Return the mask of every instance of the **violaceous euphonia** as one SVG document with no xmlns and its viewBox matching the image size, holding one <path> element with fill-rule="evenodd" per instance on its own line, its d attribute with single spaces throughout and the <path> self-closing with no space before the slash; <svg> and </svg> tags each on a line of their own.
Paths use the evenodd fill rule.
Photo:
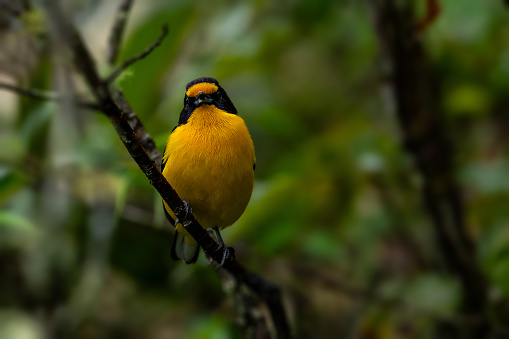
<svg viewBox="0 0 509 339">
<path fill-rule="evenodd" d="M 219 231 L 233 224 L 243 213 L 250 199 L 254 183 L 255 155 L 253 142 L 243 119 L 238 116 L 236 109 L 225 91 L 214 78 L 204 77 L 193 80 L 187 84 L 184 99 L 184 107 L 181 111 L 177 126 L 173 129 L 168 139 L 163 156 L 161 171 L 183 201 L 187 202 L 198 222 L 206 229 L 213 229 L 218 237 L 220 245 L 224 246 Z M 176 216 L 163 200 L 164 208 L 169 221 L 175 226 L 176 231 L 171 251 L 172 258 L 176 260 L 182 259 L 186 264 L 195 263 L 199 254 L 199 246 L 181 224 L 174 225 Z"/>
</svg>

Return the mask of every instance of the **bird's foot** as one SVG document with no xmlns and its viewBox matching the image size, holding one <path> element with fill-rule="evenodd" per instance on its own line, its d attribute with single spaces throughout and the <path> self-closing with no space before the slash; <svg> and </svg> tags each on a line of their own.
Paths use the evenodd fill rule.
<svg viewBox="0 0 509 339">
<path fill-rule="evenodd" d="M 222 252 L 221 260 L 222 261 L 218 262 L 219 267 L 222 267 L 226 261 L 226 259 L 230 256 L 234 258 L 235 258 L 235 249 L 232 247 L 227 246 L 223 244 L 224 245 L 220 245 L 216 251 L 217 252 Z M 209 265 L 210 265 L 215 261 L 213 257 L 209 257 Z"/>
<path fill-rule="evenodd" d="M 183 206 L 179 207 L 176 211 L 175 215 L 179 214 L 183 212 L 184 213 L 184 217 L 181 219 L 186 220 L 192 213 L 192 209 L 189 203 L 185 200 L 183 200 Z M 175 228 L 177 224 L 181 222 L 179 218 L 177 217 L 176 216 L 175 223 Z"/>
<path fill-rule="evenodd" d="M 206 229 L 210 236 L 213 230 L 215 234 L 219 245 L 219 246 L 215 252 L 222 253 L 221 260 L 219 263 L 218 261 L 219 267 L 222 267 L 226 261 L 226 260 L 231 254 L 231 257 L 235 258 L 235 248 L 226 246 L 221 236 L 218 228 L 217 227 L 212 229 L 210 228 Z M 211 265 L 214 260 L 211 256 L 209 259 L 209 265 L 210 263 Z"/>
</svg>

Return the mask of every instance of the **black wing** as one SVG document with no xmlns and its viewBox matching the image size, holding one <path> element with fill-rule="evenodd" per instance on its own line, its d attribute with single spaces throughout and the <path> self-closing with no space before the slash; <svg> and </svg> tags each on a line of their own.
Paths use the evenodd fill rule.
<svg viewBox="0 0 509 339">
<path fill-rule="evenodd" d="M 163 172 L 164 169 L 167 161 L 167 157 L 165 158 L 164 156 L 166 152 L 167 145 L 166 144 L 162 154 L 162 159 L 160 171 Z M 170 216 L 163 203 L 163 209 L 165 213 L 165 215 L 167 219 L 174 228 L 175 226 L 175 220 Z M 172 130 L 172 133 L 178 126 L 177 124 Z"/>
<path fill-rule="evenodd" d="M 174 129 L 179 126 L 187 123 L 188 120 L 195 108 L 196 107 L 192 104 L 190 99 L 186 96 L 185 95 L 184 102 L 184 106 L 181 112 L 179 117 L 178 124 Z"/>
<path fill-rule="evenodd" d="M 167 160 L 168 159 L 164 157 L 165 151 L 166 153 L 166 148 L 167 146 L 165 145 L 162 155 L 162 160 L 160 169 L 161 173 L 162 173 L 166 164 Z"/>
</svg>

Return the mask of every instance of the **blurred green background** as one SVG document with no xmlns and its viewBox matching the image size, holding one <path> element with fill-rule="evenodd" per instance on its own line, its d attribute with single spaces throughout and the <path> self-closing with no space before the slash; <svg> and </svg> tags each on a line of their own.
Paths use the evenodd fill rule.
<svg viewBox="0 0 509 339">
<path fill-rule="evenodd" d="M 214 76 L 224 87 L 251 131 L 257 154 L 256 183 L 251 201 L 240 221 L 222 233 L 226 243 L 235 248 L 239 261 L 279 285 L 283 290 L 293 332 L 300 338 L 429 338 L 437 320 L 463 321 L 456 317 L 460 298 L 458 281 L 445 270 L 422 201 L 419 176 L 403 146 L 391 96 L 381 76 L 383 65 L 367 2 L 354 0 L 236 1 L 135 1 L 119 60 L 123 60 L 142 51 L 159 37 L 161 25 L 167 22 L 171 31 L 158 50 L 128 69 L 116 82 L 161 150 L 180 113 L 186 83 L 200 76 Z M 23 98 L 2 90 L 0 104 L 0 338 L 29 339 L 66 337 L 79 338 L 240 338 L 233 301 L 202 253 L 196 266 L 172 261 L 169 254 L 173 231 L 165 219 L 160 198 L 124 148 L 107 118 L 96 112 Z M 509 297 L 509 98 L 509 12 L 499 0 L 442 1 L 442 13 L 423 35 L 427 52 L 441 82 L 443 95 L 438 104 L 444 111 L 448 137 L 453 141 L 457 177 L 463 189 L 467 225 L 478 246 L 477 261 L 490 282 L 490 298 L 495 302 Z M 0 80 L 70 94 L 74 91 L 86 97 L 86 87 L 73 73 L 68 61 L 47 38 L 48 27 L 41 9 L 36 6 L 18 16 L 5 12 L 0 15 Z M 73 0 L 65 4 L 105 75 L 111 69 L 105 61 L 107 39 L 119 1 Z"/>
</svg>

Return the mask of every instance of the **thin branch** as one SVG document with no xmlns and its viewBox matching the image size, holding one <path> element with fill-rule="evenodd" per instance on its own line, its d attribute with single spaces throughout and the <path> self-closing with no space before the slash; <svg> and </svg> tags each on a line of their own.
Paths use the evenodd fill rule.
<svg viewBox="0 0 509 339">
<path fill-rule="evenodd" d="M 64 14 L 59 6 L 58 1 L 44 0 L 45 8 L 55 34 L 59 35 L 71 54 L 74 64 L 85 79 L 88 86 L 97 100 L 102 111 L 109 119 L 129 153 L 157 191 L 179 219 L 183 225 L 203 249 L 205 253 L 211 257 L 217 262 L 222 262 L 223 250 L 197 221 L 193 215 L 186 213 L 185 205 L 160 171 L 158 164 L 151 159 L 130 125 L 123 111 L 118 107 L 113 98 L 108 87 L 109 81 L 101 79 L 98 73 L 93 60 L 80 35 Z M 222 267 L 235 277 L 238 281 L 243 283 L 257 293 L 267 304 L 274 322 L 278 338 L 291 338 L 290 332 L 284 309 L 281 300 L 281 292 L 277 286 L 245 268 L 229 253 Z M 134 58 L 131 63 L 144 57 L 158 46 L 169 30 L 164 25 L 162 37 L 140 57 Z M 109 79 L 115 78 L 110 75 Z"/>
<path fill-rule="evenodd" d="M 441 5 L 439 0 L 426 0 L 425 14 L 417 23 L 417 29 L 420 34 L 424 33 L 428 28 L 431 25 L 435 22 L 440 15 L 441 11 Z"/>
<path fill-rule="evenodd" d="M 106 84 L 110 83 L 116 79 L 121 73 L 131 65 L 136 62 L 146 57 L 156 48 L 161 45 L 161 44 L 164 39 L 168 34 L 169 30 L 167 24 L 164 24 L 161 29 L 162 29 L 161 34 L 157 40 L 143 52 L 125 61 L 116 69 L 109 75 L 103 80 Z"/>
<path fill-rule="evenodd" d="M 7 90 L 26 97 L 39 100 L 52 101 L 57 100 L 57 96 L 54 93 L 42 90 L 36 89 L 24 89 L 11 84 L 0 82 L 0 89 Z"/>
<path fill-rule="evenodd" d="M 133 0 L 122 0 L 117 12 L 115 20 L 109 39 L 108 47 L 107 52 L 107 60 L 110 65 L 113 65 L 116 61 L 118 54 L 119 49 L 121 44 L 130 10 L 132 9 Z"/>
<path fill-rule="evenodd" d="M 36 89 L 27 89 L 21 88 L 17 86 L 6 83 L 0 82 L 0 89 L 8 91 L 13 92 L 22 96 L 33 99 L 47 101 L 59 101 L 63 100 L 63 98 L 52 92 Z M 95 103 L 79 101 L 75 103 L 77 107 L 84 109 L 93 110 L 100 110 L 100 106 Z"/>
</svg>

